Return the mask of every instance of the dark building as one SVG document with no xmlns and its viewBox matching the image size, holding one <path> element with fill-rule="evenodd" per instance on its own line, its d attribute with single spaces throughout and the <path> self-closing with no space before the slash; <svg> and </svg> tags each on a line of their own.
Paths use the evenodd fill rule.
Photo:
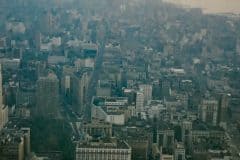
<svg viewBox="0 0 240 160">
<path fill-rule="evenodd" d="M 40 77 L 37 82 L 36 97 L 36 105 L 35 116 L 52 117 L 52 118 L 56 117 L 58 113 L 59 101 L 59 81 L 55 74 L 50 74 L 46 77 Z"/>
</svg>

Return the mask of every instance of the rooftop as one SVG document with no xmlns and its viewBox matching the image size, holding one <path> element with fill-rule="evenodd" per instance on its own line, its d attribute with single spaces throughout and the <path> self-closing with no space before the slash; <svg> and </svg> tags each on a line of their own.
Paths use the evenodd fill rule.
<svg viewBox="0 0 240 160">
<path fill-rule="evenodd" d="M 87 142 L 80 142 L 77 144 L 77 148 L 101 148 L 118 149 L 130 149 L 129 145 L 124 141 L 119 140 L 111 138 L 106 138 L 108 139 L 94 140 Z"/>
<path fill-rule="evenodd" d="M 110 106 L 117 105 L 126 105 L 128 102 L 128 98 L 126 97 L 93 97 L 92 104 L 94 104 L 96 106 L 105 106 L 112 105 Z"/>
<path fill-rule="evenodd" d="M 197 121 L 199 120 L 195 121 L 194 120 L 192 127 L 193 125 L 193 130 L 209 131 L 213 130 L 220 131 L 224 131 L 223 128 L 222 128 L 218 126 L 211 126 L 201 121 Z"/>
</svg>

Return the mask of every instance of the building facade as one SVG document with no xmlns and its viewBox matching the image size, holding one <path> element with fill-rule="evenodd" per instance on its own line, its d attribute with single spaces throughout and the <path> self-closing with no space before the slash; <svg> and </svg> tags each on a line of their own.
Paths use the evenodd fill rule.
<svg viewBox="0 0 240 160">
<path fill-rule="evenodd" d="M 8 121 L 8 107 L 3 104 L 3 94 L 2 89 L 3 91 L 2 86 L 2 74 L 1 63 L 0 65 L 0 132 L 1 130 L 4 126 L 5 126 Z"/>
<path fill-rule="evenodd" d="M 218 101 L 214 100 L 203 100 L 200 105 L 199 108 L 199 118 L 204 122 L 209 123 L 213 125 L 217 125 L 218 115 Z"/>
<path fill-rule="evenodd" d="M 95 142 L 81 143 L 77 144 L 76 149 L 76 160 L 131 160 L 131 149 L 127 143 L 123 141 L 119 142 L 121 141 L 114 142 L 112 141 L 110 142 Z"/>
<path fill-rule="evenodd" d="M 36 116 L 51 117 L 56 117 L 58 113 L 59 103 L 59 81 L 56 75 L 52 74 L 50 74 L 46 77 L 40 77 L 37 82 L 36 97 L 36 109 L 35 114 Z"/>
</svg>

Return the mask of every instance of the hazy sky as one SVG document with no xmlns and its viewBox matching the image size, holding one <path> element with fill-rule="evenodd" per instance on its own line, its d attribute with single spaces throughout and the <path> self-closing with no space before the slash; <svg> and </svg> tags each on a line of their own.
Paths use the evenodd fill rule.
<svg viewBox="0 0 240 160">
<path fill-rule="evenodd" d="M 197 7 L 202 8 L 205 13 L 235 13 L 240 14 L 240 0 L 162 0 L 164 1 L 173 2 L 171 3 L 179 4 L 191 7 Z"/>
</svg>

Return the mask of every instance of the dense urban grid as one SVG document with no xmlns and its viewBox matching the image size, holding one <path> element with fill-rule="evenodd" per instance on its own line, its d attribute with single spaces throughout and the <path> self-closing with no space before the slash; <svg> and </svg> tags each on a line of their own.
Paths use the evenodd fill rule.
<svg viewBox="0 0 240 160">
<path fill-rule="evenodd" d="M 232 14 L 215 15 L 202 13 L 201 9 L 181 8 L 159 0 L 0 0 L 0 132 L 0 160 L 240 160 L 240 154 L 240 16 Z"/>
</svg>

